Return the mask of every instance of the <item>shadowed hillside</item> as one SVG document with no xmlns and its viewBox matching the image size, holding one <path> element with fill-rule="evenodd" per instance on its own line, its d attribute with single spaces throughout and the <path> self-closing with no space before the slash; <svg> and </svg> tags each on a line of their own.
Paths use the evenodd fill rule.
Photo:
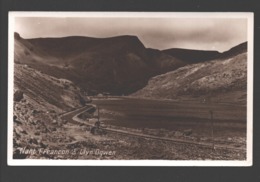
<svg viewBox="0 0 260 182">
<path fill-rule="evenodd" d="M 90 93 L 96 94 L 102 92 L 107 92 L 118 95 L 131 93 L 141 88 L 146 85 L 149 78 L 156 75 L 164 73 L 168 71 L 174 70 L 187 64 L 172 56 L 165 54 L 158 50 L 145 48 L 141 41 L 136 36 L 123 36 L 108 38 L 69 37 L 61 38 L 49 38 L 27 39 L 23 39 L 16 32 L 15 41 L 15 62 L 29 65 L 38 70 L 40 70 L 45 73 L 60 78 L 65 78 L 72 81 Z"/>
<path fill-rule="evenodd" d="M 177 58 L 178 58 L 187 63 L 196 63 L 203 62 L 214 59 L 218 58 L 218 57 L 222 54 L 217 51 L 208 51 L 198 50 L 184 49 L 175 48 L 171 49 L 163 50 L 164 53 L 174 56 Z"/>
</svg>

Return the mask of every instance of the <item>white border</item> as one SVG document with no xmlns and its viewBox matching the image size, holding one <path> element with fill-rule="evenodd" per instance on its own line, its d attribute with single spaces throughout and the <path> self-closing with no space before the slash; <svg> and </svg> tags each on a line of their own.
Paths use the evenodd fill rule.
<svg viewBox="0 0 260 182">
<path fill-rule="evenodd" d="M 195 12 L 183 13 L 174 13 L 168 12 L 164 13 L 154 12 L 101 12 L 9 12 L 8 59 L 8 149 L 7 163 L 11 166 L 252 166 L 253 164 L 253 125 L 253 44 L 254 36 L 253 28 L 254 14 L 250 12 L 237 13 L 225 12 L 217 12 L 199 13 Z M 52 160 L 36 159 L 18 160 L 12 158 L 13 150 L 13 99 L 14 69 L 14 33 L 15 17 L 99 17 L 106 18 L 115 17 L 119 18 L 120 17 L 124 18 L 128 17 L 137 18 L 143 17 L 152 18 L 246 18 L 248 21 L 248 47 L 247 82 L 247 159 L 244 161 L 228 161 L 224 160 L 220 161 L 219 160 L 215 161 L 182 160 Z"/>
</svg>

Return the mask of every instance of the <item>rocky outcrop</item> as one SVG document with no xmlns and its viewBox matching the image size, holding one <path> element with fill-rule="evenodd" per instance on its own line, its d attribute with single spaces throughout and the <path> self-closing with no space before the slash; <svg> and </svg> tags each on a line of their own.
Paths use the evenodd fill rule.
<svg viewBox="0 0 260 182">
<path fill-rule="evenodd" d="M 23 98 L 23 92 L 20 90 L 16 90 L 14 93 L 14 95 L 13 100 L 17 102 L 21 101 Z"/>
</svg>

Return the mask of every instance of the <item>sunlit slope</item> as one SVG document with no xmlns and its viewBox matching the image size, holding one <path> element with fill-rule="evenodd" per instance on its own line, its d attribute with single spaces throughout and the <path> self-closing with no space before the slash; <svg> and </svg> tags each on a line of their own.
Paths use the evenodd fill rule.
<svg viewBox="0 0 260 182">
<path fill-rule="evenodd" d="M 178 99 L 199 98 L 207 100 L 212 100 L 222 102 L 246 102 L 247 80 L 247 51 L 243 43 L 242 48 L 240 46 L 235 48 L 231 49 L 232 52 L 225 52 L 221 58 L 206 62 L 188 65 L 180 68 L 174 71 L 151 78 L 148 83 L 147 86 L 135 93 L 134 96 L 154 98 L 173 99 Z M 233 51 L 238 50 L 240 51 Z"/>
</svg>

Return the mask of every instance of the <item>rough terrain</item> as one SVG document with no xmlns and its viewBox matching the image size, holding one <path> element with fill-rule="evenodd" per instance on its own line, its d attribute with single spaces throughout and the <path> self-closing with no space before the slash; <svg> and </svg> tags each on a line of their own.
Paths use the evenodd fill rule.
<svg viewBox="0 0 260 182">
<path fill-rule="evenodd" d="M 191 53 L 194 57 L 194 62 L 188 57 L 178 57 L 174 51 L 162 51 L 146 48 L 136 36 L 124 36 L 100 39 L 85 37 L 23 39 L 19 34 L 15 34 L 14 76 L 13 133 L 13 158 L 18 159 L 152 159 L 195 160 L 246 160 L 246 115 L 247 59 L 246 44 L 242 44 L 226 52 L 222 53 L 203 51 L 181 50 L 181 54 Z M 147 137 L 139 137 L 145 135 L 198 142 L 206 142 L 227 145 L 241 150 L 223 149 L 155 139 Z M 86 111 L 86 103 L 91 101 L 89 95 L 95 95 L 92 99 L 92 104 L 99 109 L 90 113 Z M 91 133 L 99 116 L 101 123 L 100 133 Z M 214 137 L 213 139 L 211 125 L 214 120 Z M 199 59 L 202 55 L 209 56 L 208 60 Z M 80 113 L 80 122 L 74 118 Z M 111 132 L 112 130 L 125 132 Z M 117 97 L 106 96 L 111 94 Z M 121 96 L 134 93 L 129 96 Z M 133 134 L 124 134 L 128 132 Z"/>
</svg>

